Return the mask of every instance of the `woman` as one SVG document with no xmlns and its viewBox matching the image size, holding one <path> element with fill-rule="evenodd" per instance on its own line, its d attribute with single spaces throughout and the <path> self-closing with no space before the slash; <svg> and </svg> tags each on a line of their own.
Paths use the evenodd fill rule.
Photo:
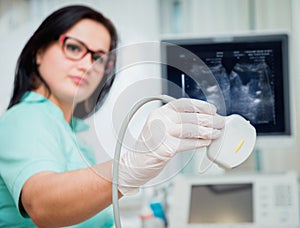
<svg viewBox="0 0 300 228">
<path fill-rule="evenodd" d="M 101 14 L 86 6 L 68 6 L 53 13 L 43 22 L 26 44 L 20 55 L 16 71 L 13 95 L 8 108 L 0 120 L 0 226 L 11 227 L 59 227 L 63 226 L 90 227 L 111 227 L 113 223 L 112 215 L 109 207 L 112 201 L 111 180 L 112 160 L 98 165 L 89 149 L 75 139 L 74 133 L 85 128 L 83 122 L 73 117 L 79 108 L 78 116 L 86 116 L 97 109 L 112 85 L 114 77 L 115 56 L 111 53 L 117 46 L 117 33 L 111 22 Z M 122 155 L 120 163 L 119 196 L 135 192 L 142 185 L 158 174 L 169 160 L 178 152 L 208 146 L 211 141 L 219 136 L 220 130 L 224 125 L 224 118 L 217 115 L 214 106 L 204 102 L 186 99 L 181 99 L 170 103 L 152 112 L 143 129 L 140 137 L 133 149 L 146 153 L 127 152 Z M 85 159 L 81 158 L 84 153 Z"/>
</svg>

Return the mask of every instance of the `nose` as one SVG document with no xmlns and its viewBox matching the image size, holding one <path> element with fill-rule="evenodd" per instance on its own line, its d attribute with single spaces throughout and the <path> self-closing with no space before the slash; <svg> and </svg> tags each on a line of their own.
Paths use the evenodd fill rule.
<svg viewBox="0 0 300 228">
<path fill-rule="evenodd" d="M 79 68 L 84 70 L 87 71 L 91 66 L 93 62 L 92 61 L 92 55 L 91 53 L 87 53 L 83 58 L 78 61 L 78 66 Z"/>
</svg>

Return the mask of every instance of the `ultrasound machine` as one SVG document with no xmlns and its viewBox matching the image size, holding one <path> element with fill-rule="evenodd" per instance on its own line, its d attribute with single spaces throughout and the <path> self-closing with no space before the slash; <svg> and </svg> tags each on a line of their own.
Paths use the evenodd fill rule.
<svg viewBox="0 0 300 228">
<path fill-rule="evenodd" d="M 281 142 L 291 139 L 293 134 L 292 123 L 289 71 L 289 35 L 284 33 L 254 34 L 208 38 L 190 38 L 166 39 L 162 40 L 162 60 L 164 64 L 162 68 L 162 74 L 168 83 L 163 84 L 164 93 L 176 98 L 187 97 L 204 100 L 214 104 L 221 115 L 239 114 L 249 121 L 256 128 L 258 144 L 266 140 L 274 146 L 280 147 Z M 171 228 L 198 228 L 202 227 L 239 228 L 253 227 L 258 228 L 294 228 L 299 227 L 299 201 L 298 178 L 295 173 L 265 174 L 260 172 L 251 174 L 221 175 L 195 175 L 176 178 L 169 215 Z"/>
</svg>

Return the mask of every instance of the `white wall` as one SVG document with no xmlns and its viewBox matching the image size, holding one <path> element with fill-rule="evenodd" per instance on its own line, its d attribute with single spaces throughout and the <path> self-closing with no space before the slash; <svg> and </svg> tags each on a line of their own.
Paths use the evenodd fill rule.
<svg viewBox="0 0 300 228">
<path fill-rule="evenodd" d="M 300 172 L 300 168 L 299 163 L 300 159 L 299 142 L 299 123 L 297 115 L 300 107 L 299 98 L 299 78 L 300 70 L 298 62 L 299 62 L 299 44 L 298 44 L 300 28 L 299 19 L 300 8 L 299 1 L 269 0 L 263 1 L 255 0 L 255 29 L 258 31 L 274 32 L 281 31 L 287 32 L 290 36 L 290 54 L 289 58 L 290 64 L 290 98 L 293 129 L 294 139 L 288 144 L 282 141 L 272 142 L 276 145 L 269 148 L 267 148 L 262 151 L 261 150 L 264 169 L 266 171 L 273 171 L 277 172 L 279 171 L 294 170 Z"/>
<path fill-rule="evenodd" d="M 28 36 L 29 34 L 28 30 L 30 30 L 27 23 L 24 23 L 28 17 L 29 11 L 29 5 L 24 1 L 18 1 L 14 0 L 12 1 L 1 1 L 0 4 L 0 62 L 1 71 L 0 94 L 0 114 L 4 111 L 9 101 L 13 83 L 15 65 L 20 51 L 25 43 L 24 38 Z M 13 8 L 15 10 L 10 10 Z"/>
<path fill-rule="evenodd" d="M 183 36 L 206 36 L 220 34 L 227 34 L 241 32 L 249 30 L 250 17 L 249 12 L 250 7 L 249 6 L 248 0 L 187 0 L 189 1 L 181 0 L 164 0 L 166 1 L 161 1 L 164 12 L 162 15 L 162 34 L 174 36 L 174 35 Z M 175 2 L 180 6 L 180 10 L 174 9 Z M 173 24 L 177 23 L 177 25 Z"/>
</svg>

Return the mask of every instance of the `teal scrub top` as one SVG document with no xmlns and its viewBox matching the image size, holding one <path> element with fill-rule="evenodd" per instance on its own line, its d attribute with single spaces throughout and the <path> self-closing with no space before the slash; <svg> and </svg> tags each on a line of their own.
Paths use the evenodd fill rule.
<svg viewBox="0 0 300 228">
<path fill-rule="evenodd" d="M 33 175 L 43 171 L 64 172 L 84 168 L 95 164 L 95 159 L 92 150 L 74 134 L 89 128 L 82 120 L 72 118 L 70 125 L 65 120 L 62 111 L 53 103 L 43 96 L 34 92 L 27 92 L 24 96 L 20 103 L 7 110 L 0 118 L 0 227 L 35 227 L 34 223 L 19 206 L 20 193 L 25 182 Z M 113 227 L 113 220 L 112 207 L 110 206 L 92 218 L 82 223 L 71 227 L 100 227 L 102 228 Z"/>
</svg>

